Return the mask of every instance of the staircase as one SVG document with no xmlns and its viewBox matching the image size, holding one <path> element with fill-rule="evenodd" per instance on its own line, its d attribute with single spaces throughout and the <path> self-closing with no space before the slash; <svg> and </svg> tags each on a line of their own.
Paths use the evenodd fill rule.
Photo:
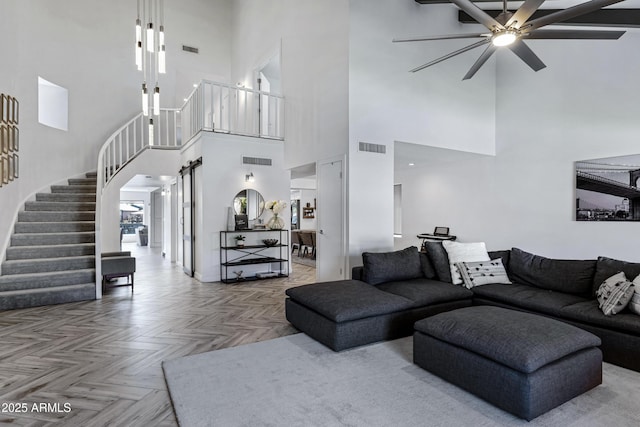
<svg viewBox="0 0 640 427">
<path fill-rule="evenodd" d="M 68 185 L 51 185 L 51 193 L 37 193 L 35 201 L 25 202 L 24 211 L 19 212 L 10 244 L 6 252 L 6 261 L 2 262 L 0 280 L 0 310 L 5 310 L 95 299 L 95 225 L 96 173 L 88 173 L 85 178 L 68 180 Z"/>
</svg>

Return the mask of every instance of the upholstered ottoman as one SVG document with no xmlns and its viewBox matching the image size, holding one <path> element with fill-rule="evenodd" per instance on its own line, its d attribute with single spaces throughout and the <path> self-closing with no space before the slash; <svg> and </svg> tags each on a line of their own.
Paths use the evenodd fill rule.
<svg viewBox="0 0 640 427">
<path fill-rule="evenodd" d="M 561 322 L 536 315 L 490 306 L 476 306 L 443 313 L 419 321 L 415 324 L 414 341 L 414 363 L 440 377 L 521 418 L 530 420 L 591 389 L 602 383 L 602 354 L 598 347 L 601 340 L 593 334 Z"/>
<path fill-rule="evenodd" d="M 288 297 L 285 302 L 286 319 L 296 328 L 332 349 L 338 351 L 383 340 L 388 340 L 411 335 L 416 321 L 431 315 L 471 305 L 471 300 L 463 288 L 449 284 L 443 285 L 425 285 L 417 287 L 423 290 L 423 294 L 406 291 L 406 286 L 398 285 L 398 289 L 405 290 L 404 296 L 381 290 L 377 287 L 358 280 L 343 280 L 305 285 L 285 290 Z"/>
</svg>

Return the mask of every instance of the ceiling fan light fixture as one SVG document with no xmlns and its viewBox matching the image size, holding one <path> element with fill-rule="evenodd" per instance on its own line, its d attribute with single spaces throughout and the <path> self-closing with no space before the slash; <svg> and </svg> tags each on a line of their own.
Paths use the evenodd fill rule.
<svg viewBox="0 0 640 427">
<path fill-rule="evenodd" d="M 511 44 L 516 41 L 517 37 L 517 33 L 515 31 L 507 30 L 495 34 L 492 38 L 493 45 L 498 47 L 507 46 Z"/>
</svg>

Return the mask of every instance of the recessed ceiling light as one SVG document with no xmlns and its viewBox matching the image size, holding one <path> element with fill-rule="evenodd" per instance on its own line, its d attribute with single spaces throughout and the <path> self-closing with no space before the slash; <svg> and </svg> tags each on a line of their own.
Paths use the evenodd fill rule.
<svg viewBox="0 0 640 427">
<path fill-rule="evenodd" d="M 193 85 L 194 88 L 197 88 L 198 86 L 197 82 L 196 84 L 195 82 Z"/>
<path fill-rule="evenodd" d="M 415 166 L 415 164 L 414 163 L 410 163 L 407 165 L 411 166 Z"/>
</svg>

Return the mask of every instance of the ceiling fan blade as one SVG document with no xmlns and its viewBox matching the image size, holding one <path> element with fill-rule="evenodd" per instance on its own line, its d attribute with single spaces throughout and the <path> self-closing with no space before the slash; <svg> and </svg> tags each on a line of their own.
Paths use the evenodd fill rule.
<svg viewBox="0 0 640 427">
<path fill-rule="evenodd" d="M 497 49 L 496 45 L 490 44 L 487 48 L 477 60 L 471 68 L 463 78 L 463 81 L 472 78 L 475 74 Z"/>
<path fill-rule="evenodd" d="M 431 36 L 408 38 L 395 38 L 391 41 L 395 43 L 400 42 L 428 41 L 436 40 L 455 39 L 474 38 L 478 38 L 483 37 L 487 38 L 491 37 L 492 33 L 470 33 L 466 34 L 459 34 L 445 35 Z"/>
<path fill-rule="evenodd" d="M 508 21 L 505 25 L 508 28 L 513 26 L 518 29 L 533 15 L 544 2 L 546 0 L 526 0 Z"/>
<path fill-rule="evenodd" d="M 503 29 L 506 28 L 483 10 L 478 7 L 472 2 L 469 0 L 449 0 L 480 23 L 486 27 L 491 30 L 498 29 Z"/>
<path fill-rule="evenodd" d="M 544 29 L 539 29 L 526 34 L 526 39 L 583 39 L 606 40 L 618 40 L 626 31 L 595 30 L 566 30 Z"/>
<path fill-rule="evenodd" d="M 466 52 L 475 48 L 481 46 L 490 42 L 490 38 L 485 40 L 482 40 L 471 45 L 465 47 L 456 51 L 450 53 L 432 61 L 410 70 L 410 72 L 414 73 L 430 66 L 434 65 L 447 59 L 451 58 L 460 54 Z"/>
<path fill-rule="evenodd" d="M 533 20 L 527 23 L 521 29 L 529 31 L 539 28 L 543 26 L 559 22 L 594 11 L 598 10 L 607 6 L 623 1 L 624 0 L 593 0 L 580 4 Z"/>
<path fill-rule="evenodd" d="M 526 63 L 526 64 L 536 72 L 546 67 L 546 66 L 530 48 L 522 40 L 518 40 L 512 44 L 507 47 Z"/>
</svg>

